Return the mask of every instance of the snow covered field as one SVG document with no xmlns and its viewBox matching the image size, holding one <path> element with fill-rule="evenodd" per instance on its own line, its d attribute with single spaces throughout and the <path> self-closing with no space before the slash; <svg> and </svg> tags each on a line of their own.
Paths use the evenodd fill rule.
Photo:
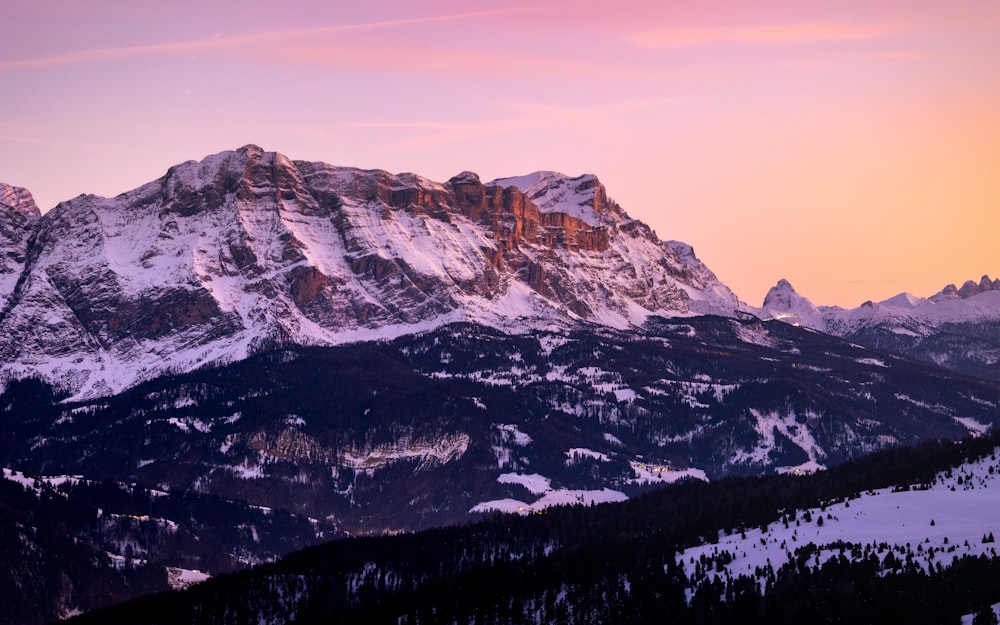
<svg viewBox="0 0 1000 625">
<path fill-rule="evenodd" d="M 863 493 L 859 498 L 805 511 L 788 511 L 784 520 L 740 533 L 721 535 L 718 540 L 685 550 L 679 557 L 689 577 L 706 564 L 702 559 L 725 562 L 719 572 L 724 576 L 756 575 L 760 579 L 769 570 L 775 571 L 806 547 L 819 549 L 809 556 L 814 565 L 841 554 L 851 558 L 863 553 L 874 553 L 886 568 L 894 568 L 893 562 L 911 561 L 925 570 L 949 566 L 955 559 L 968 555 L 996 555 L 996 543 L 992 541 L 1000 532 L 1000 463 L 997 449 L 992 455 L 938 475 L 931 485 L 912 485 L 909 490 L 884 489 Z"/>
</svg>

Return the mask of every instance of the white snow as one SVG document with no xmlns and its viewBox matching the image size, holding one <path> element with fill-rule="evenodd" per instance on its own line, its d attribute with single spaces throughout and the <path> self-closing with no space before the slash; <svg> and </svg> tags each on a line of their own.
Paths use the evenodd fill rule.
<svg viewBox="0 0 1000 625">
<path fill-rule="evenodd" d="M 691 468 L 680 470 L 671 468 L 669 464 L 660 464 L 637 461 L 631 461 L 630 465 L 635 475 L 629 482 L 635 484 L 655 484 L 672 483 L 686 478 L 691 479 L 697 479 L 705 482 L 709 481 L 704 471 L 696 468 Z"/>
<path fill-rule="evenodd" d="M 781 415 L 775 412 L 764 413 L 755 409 L 749 409 L 748 413 L 753 419 L 753 425 L 758 434 L 758 441 L 754 448 L 748 451 L 739 451 L 733 456 L 732 464 L 768 464 L 769 455 L 776 446 L 775 432 L 777 431 L 792 441 L 806 453 L 809 462 L 819 467 L 818 460 L 827 455 L 816 442 L 808 426 L 809 422 L 815 420 L 817 416 L 808 412 L 800 417 L 792 412 Z"/>
<path fill-rule="evenodd" d="M 970 613 L 962 616 L 961 621 L 961 625 L 972 625 L 974 620 L 975 615 Z M 995 615 L 997 615 L 1000 619 L 1000 602 L 990 605 Z"/>
<path fill-rule="evenodd" d="M 860 364 L 864 364 L 886 368 L 887 367 L 886 363 L 881 359 L 869 357 L 859 358 L 854 360 Z"/>
<path fill-rule="evenodd" d="M 470 438 L 465 432 L 455 434 L 442 434 L 438 439 L 413 439 L 404 436 L 395 441 L 370 448 L 345 450 L 342 454 L 341 465 L 355 470 L 373 471 L 403 460 L 415 460 L 420 461 L 416 470 L 422 470 L 461 458 L 468 449 Z"/>
<path fill-rule="evenodd" d="M 777 467 L 775 469 L 776 473 L 781 474 L 804 475 L 814 473 L 817 471 L 821 471 L 826 469 L 826 467 L 812 460 L 810 460 L 797 466 Z"/>
<path fill-rule="evenodd" d="M 985 291 L 971 297 L 939 300 L 917 297 L 908 293 L 903 293 L 877 303 L 867 302 L 856 308 L 850 309 L 824 306 L 816 307 L 800 296 L 787 283 L 783 281 L 768 294 L 761 309 L 749 307 L 750 311 L 765 319 L 774 319 L 841 336 L 863 328 L 881 325 L 894 334 L 917 338 L 931 334 L 944 323 L 965 323 L 994 322 L 1000 320 L 1000 291 Z"/>
<path fill-rule="evenodd" d="M 573 178 L 553 171 L 538 171 L 527 175 L 493 180 L 487 185 L 512 186 L 518 188 L 538 206 L 540 212 L 562 212 L 578 218 L 592 226 L 600 226 L 602 217 L 594 208 L 594 193 L 593 186 L 596 181 L 596 177 L 587 174 Z"/>
<path fill-rule="evenodd" d="M 50 216 L 74 232 L 73 240 L 57 240 L 40 252 L 17 305 L 3 318 L 4 329 L 27 337 L 19 358 L 0 365 L 3 376 L 41 376 L 71 391 L 70 401 L 109 395 L 166 372 L 186 371 L 210 364 L 241 361 L 253 352 L 259 337 L 281 335 L 300 345 L 330 345 L 387 339 L 434 329 L 450 322 L 473 321 L 516 333 L 567 329 L 582 317 L 530 287 L 518 274 L 500 272 L 499 282 L 486 293 L 469 285 L 480 283 L 498 243 L 491 229 L 452 210 L 444 220 L 409 207 L 390 206 L 369 190 L 377 188 L 447 195 L 446 186 L 415 175 L 294 163 L 282 156 L 251 148 L 179 164 L 164 178 L 114 198 L 83 196 L 60 206 Z M 567 177 L 553 172 L 537 173 L 493 182 L 523 189 L 543 213 L 561 212 L 579 218 L 591 229 L 608 228 L 609 248 L 598 251 L 522 240 L 511 253 L 537 263 L 589 310 L 586 321 L 622 328 L 643 324 L 650 315 L 681 316 L 703 313 L 734 314 L 740 304 L 684 243 L 660 241 L 611 202 L 594 176 Z M 130 302 L 155 301 L 164 293 L 176 292 L 206 312 L 205 323 L 193 321 L 157 337 L 114 342 L 110 349 L 94 349 L 94 338 L 68 307 L 50 276 L 84 286 L 85 295 L 110 296 Z M 226 196 L 217 204 L 192 213 L 175 204 L 214 185 L 220 174 L 243 175 L 249 159 L 269 159 L 307 188 L 341 197 L 338 220 L 331 220 L 312 193 L 284 193 L 262 178 L 251 191 L 256 197 Z M 308 312 L 289 288 L 303 272 L 321 278 L 337 292 L 325 313 Z M 376 259 L 394 271 L 377 279 L 357 270 L 356 263 Z M 636 392 L 621 385 L 607 389 L 620 403 L 633 401 Z M 547 354 L 569 339 L 550 335 L 538 340 Z M 192 398 L 180 398 L 176 408 L 194 407 Z M 174 426 L 198 429 L 193 422 L 177 421 Z"/>
<path fill-rule="evenodd" d="M 195 584 L 200 583 L 210 578 L 210 575 L 195 569 L 186 569 L 174 567 L 166 567 L 168 578 L 168 582 L 172 589 L 177 590 L 183 589 Z"/>
<path fill-rule="evenodd" d="M 566 464 L 571 465 L 577 462 L 577 458 L 593 458 L 603 462 L 608 462 L 612 459 L 605 454 L 586 448 L 571 448 L 566 453 L 567 457 Z"/>
<path fill-rule="evenodd" d="M 532 503 L 511 499 L 492 500 L 478 504 L 470 509 L 469 513 L 485 513 L 495 511 L 509 513 L 527 514 L 540 511 L 549 507 L 564 505 L 583 505 L 588 506 L 603 503 L 626 501 L 627 497 L 623 492 L 605 488 L 600 490 L 582 490 L 560 489 L 549 491 L 539 499 Z"/>
<path fill-rule="evenodd" d="M 687 549 L 678 556 L 689 575 L 701 555 L 727 551 L 735 557 L 725 568 L 728 575 L 752 574 L 755 568 L 770 565 L 776 571 L 797 550 L 811 543 L 820 547 L 819 561 L 823 561 L 841 552 L 832 545 L 837 541 L 860 546 L 885 543 L 890 548 L 910 548 L 914 553 L 915 561 L 926 570 L 931 561 L 946 566 L 960 556 L 990 554 L 995 551 L 995 543 L 984 543 L 983 538 L 991 533 L 996 537 L 1000 532 L 1000 465 L 995 454 L 952 470 L 950 478 L 942 471 L 928 488 L 917 484 L 909 490 L 896 492 L 890 488 L 864 493 L 859 498 L 808 510 L 812 522 L 804 522 L 804 512 L 798 512 L 786 528 L 783 522 L 770 523 L 764 531 L 759 528 L 749 529 L 743 534 L 724 534 L 702 545 Z M 889 549 L 878 548 L 879 558 L 883 560 Z"/>
<path fill-rule="evenodd" d="M 498 482 L 504 484 L 518 484 L 524 487 L 533 494 L 538 495 L 551 491 L 551 480 L 539 474 L 531 474 L 503 473 L 497 479 Z"/>
<path fill-rule="evenodd" d="M 614 435 L 610 433 L 604 432 L 603 436 L 606 441 L 611 444 L 619 447 L 623 447 L 624 445 L 621 440 Z"/>
<path fill-rule="evenodd" d="M 975 419 L 966 417 L 953 417 L 954 420 L 968 429 L 971 434 L 978 436 L 986 433 L 990 429 L 990 425 L 981 423 Z"/>
</svg>

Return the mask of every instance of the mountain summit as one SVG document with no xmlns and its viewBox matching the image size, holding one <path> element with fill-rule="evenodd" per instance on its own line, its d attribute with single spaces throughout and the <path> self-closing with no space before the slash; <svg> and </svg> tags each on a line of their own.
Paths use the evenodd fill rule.
<svg viewBox="0 0 1000 625">
<path fill-rule="evenodd" d="M 4 230 L 0 255 L 9 258 L 0 291 L 4 299 L 0 327 L 1 375 L 7 379 L 37 374 L 81 396 L 108 394 L 164 372 L 189 370 L 205 364 L 238 360 L 264 348 L 282 345 L 328 345 L 396 336 L 463 320 L 514 330 L 543 324 L 589 322 L 615 327 L 643 324 L 649 315 L 735 314 L 738 298 L 682 243 L 660 241 L 648 226 L 631 218 L 610 199 L 597 177 L 542 172 L 485 183 L 467 171 L 442 184 L 420 176 L 299 161 L 250 145 L 171 167 L 164 177 L 113 198 L 84 195 L 62 203 L 40 218 L 16 218 Z M 29 195 L 4 188 L 5 214 L 37 214 Z"/>
<path fill-rule="evenodd" d="M 814 306 L 810 300 L 798 294 L 790 283 L 786 279 L 782 279 L 768 291 L 763 302 L 763 310 L 767 316 L 791 323 L 814 327 L 822 322 L 822 316 L 818 308 Z"/>
<path fill-rule="evenodd" d="M 0 211 L 10 210 L 21 214 L 27 217 L 40 217 L 40 212 L 30 192 L 26 189 L 10 185 L 0 182 Z"/>
</svg>

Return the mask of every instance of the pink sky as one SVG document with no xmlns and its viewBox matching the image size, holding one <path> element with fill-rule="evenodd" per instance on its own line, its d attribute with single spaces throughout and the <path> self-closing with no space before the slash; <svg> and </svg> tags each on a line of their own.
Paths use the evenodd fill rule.
<svg viewBox="0 0 1000 625">
<path fill-rule="evenodd" d="M 926 297 L 950 282 L 1000 275 L 1000 6 L 997 0 L 754 1 L 748 0 L 461 2 L 194 1 L 5 0 L 0 12 L 0 181 L 30 188 L 43 211 L 82 192 L 112 196 L 159 177 L 173 164 L 253 143 L 296 159 L 418 173 L 442 181 L 463 170 L 477 171 L 484 180 L 542 169 L 596 174 L 627 212 L 651 225 L 661 238 L 685 241 L 743 300 L 758 305 L 769 287 L 783 277 L 816 303 L 850 306 L 907 291 Z"/>
</svg>

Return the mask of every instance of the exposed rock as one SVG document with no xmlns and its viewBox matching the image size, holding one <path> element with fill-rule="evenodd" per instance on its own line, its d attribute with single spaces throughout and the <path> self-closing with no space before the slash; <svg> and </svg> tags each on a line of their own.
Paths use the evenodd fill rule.
<svg viewBox="0 0 1000 625">
<path fill-rule="evenodd" d="M 31 193 L 26 189 L 0 182 L 0 210 L 9 209 L 30 218 L 37 218 L 42 214 L 37 206 Z"/>
<path fill-rule="evenodd" d="M 9 306 L 14 292 L 22 276 L 27 260 L 29 244 L 36 231 L 38 219 L 40 213 L 30 193 L 25 189 L 0 183 L 0 319 Z"/>
<path fill-rule="evenodd" d="M 32 375 L 43 361 L 51 381 L 83 395 L 119 389 L 164 371 L 183 371 L 210 362 L 239 360 L 261 348 L 279 344 L 330 344 L 395 335 L 461 318 L 513 329 L 530 327 L 543 320 L 570 323 L 579 318 L 620 327 L 643 323 L 648 315 L 734 314 L 739 305 L 734 295 L 682 244 L 660 242 L 648 227 L 627 217 L 594 176 L 567 177 L 550 171 L 485 183 L 467 171 L 442 184 L 411 173 L 399 174 L 296 161 L 252 145 L 171 167 L 163 178 L 111 199 L 85 195 L 63 203 L 39 219 L 26 193 L 5 191 L 19 209 L 1 208 L 0 291 L 6 313 L 0 319 L 0 378 Z"/>
<path fill-rule="evenodd" d="M 957 299 L 966 299 L 984 292 L 1000 290 L 1000 278 L 992 281 L 988 275 L 983 275 L 978 283 L 972 280 L 967 280 L 960 289 L 953 284 L 947 285 L 944 289 L 929 298 L 933 302 L 939 302 Z"/>
</svg>

